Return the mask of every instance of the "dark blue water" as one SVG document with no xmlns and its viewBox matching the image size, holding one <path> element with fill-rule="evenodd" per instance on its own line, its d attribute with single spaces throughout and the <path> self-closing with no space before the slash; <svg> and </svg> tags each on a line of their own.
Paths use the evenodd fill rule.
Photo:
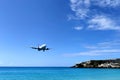
<svg viewBox="0 0 120 80">
<path fill-rule="evenodd" d="M 0 80 L 120 80 L 120 69 L 92 69 L 86 68 L 88 69 L 84 68 L 79 69 L 71 68 L 55 67 L 30 67 L 32 68 L 28 67 L 20 67 L 22 68 L 18 67 L 11 67 L 6 68 L 0 68 Z"/>
</svg>

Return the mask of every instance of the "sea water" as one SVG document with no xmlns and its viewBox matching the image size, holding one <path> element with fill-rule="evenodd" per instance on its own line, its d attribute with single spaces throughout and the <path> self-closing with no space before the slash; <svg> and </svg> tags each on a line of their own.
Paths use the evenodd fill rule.
<svg viewBox="0 0 120 80">
<path fill-rule="evenodd" d="M 120 69 L 103 69 L 87 68 L 74 68 L 58 67 L 3 67 L 1 68 L 0 69 L 0 80 L 120 80 Z"/>
</svg>

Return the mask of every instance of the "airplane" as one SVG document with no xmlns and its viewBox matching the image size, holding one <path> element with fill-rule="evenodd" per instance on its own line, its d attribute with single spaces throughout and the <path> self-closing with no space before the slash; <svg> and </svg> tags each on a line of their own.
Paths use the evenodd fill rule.
<svg viewBox="0 0 120 80">
<path fill-rule="evenodd" d="M 48 48 L 47 49 L 46 44 L 41 44 L 43 45 L 39 45 L 38 47 L 30 47 L 33 49 L 37 49 L 39 51 L 43 50 L 43 52 L 46 50 L 50 50 L 50 48 Z"/>
</svg>

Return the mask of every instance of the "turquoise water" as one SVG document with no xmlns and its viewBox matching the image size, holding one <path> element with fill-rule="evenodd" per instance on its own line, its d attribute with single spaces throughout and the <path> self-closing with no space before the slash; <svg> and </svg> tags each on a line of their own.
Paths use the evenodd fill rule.
<svg viewBox="0 0 120 80">
<path fill-rule="evenodd" d="M 72 68 L 68 68 L 52 67 L 46 67 L 34 68 L 36 67 L 28 68 L 29 67 L 25 68 L 17 68 L 14 67 L 10 68 L 0 68 L 0 80 L 120 80 L 120 69 L 88 69 L 90 68 L 86 69 L 84 68 L 78 69 Z"/>
</svg>

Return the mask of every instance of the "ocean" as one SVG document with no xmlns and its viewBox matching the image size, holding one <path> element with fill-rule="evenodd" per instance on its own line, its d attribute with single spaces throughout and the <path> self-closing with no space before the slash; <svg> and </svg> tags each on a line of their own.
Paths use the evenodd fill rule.
<svg viewBox="0 0 120 80">
<path fill-rule="evenodd" d="M 103 69 L 87 68 L 75 68 L 59 67 L 1 67 L 0 70 L 0 80 L 120 80 L 120 69 Z"/>
</svg>

